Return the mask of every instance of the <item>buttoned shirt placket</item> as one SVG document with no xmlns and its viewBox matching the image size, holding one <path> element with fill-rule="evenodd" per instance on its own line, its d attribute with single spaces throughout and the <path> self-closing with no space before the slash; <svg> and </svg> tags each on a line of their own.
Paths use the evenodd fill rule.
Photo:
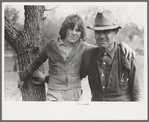
<svg viewBox="0 0 149 122">
<path fill-rule="evenodd" d="M 112 61 L 116 47 L 115 46 L 111 52 L 110 53 L 112 54 L 107 53 L 103 53 L 102 55 L 101 51 L 97 60 L 97 65 L 99 73 L 99 77 L 101 82 L 100 82 L 103 93 L 102 96 L 103 94 L 103 102 L 104 100 L 104 96 L 108 87 L 108 84 L 110 72 L 112 65 Z"/>
<path fill-rule="evenodd" d="M 64 66 L 67 67 L 67 63 L 71 54 L 72 54 L 72 52 L 76 46 L 76 44 L 74 44 L 71 46 L 66 46 L 60 38 L 58 44 L 58 45 L 61 52 L 62 56 L 64 60 Z M 69 78 L 66 72 L 66 85 L 67 87 L 69 82 Z"/>
</svg>

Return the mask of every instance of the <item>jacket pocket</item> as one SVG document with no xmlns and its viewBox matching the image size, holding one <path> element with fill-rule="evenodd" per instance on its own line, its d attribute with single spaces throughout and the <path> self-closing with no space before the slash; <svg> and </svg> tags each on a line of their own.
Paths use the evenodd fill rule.
<svg viewBox="0 0 149 122">
<path fill-rule="evenodd" d="M 129 80 L 128 73 L 124 72 L 126 73 L 123 73 L 119 83 L 120 87 L 125 90 L 128 88 L 129 84 L 129 82 L 128 84 Z"/>
<path fill-rule="evenodd" d="M 53 58 L 52 57 L 49 61 L 49 72 L 53 74 L 54 72 L 54 74 L 57 73 L 58 68 L 57 63 L 57 61 Z"/>
</svg>

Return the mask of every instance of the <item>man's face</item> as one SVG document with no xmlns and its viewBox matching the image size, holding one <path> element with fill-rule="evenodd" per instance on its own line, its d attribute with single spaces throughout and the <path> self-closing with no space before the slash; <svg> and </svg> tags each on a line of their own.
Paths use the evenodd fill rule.
<svg viewBox="0 0 149 122">
<path fill-rule="evenodd" d="M 69 43 L 74 43 L 78 41 L 80 37 L 81 33 L 82 32 L 78 29 L 78 25 L 75 25 L 74 29 L 68 29 L 67 28 L 66 39 Z"/>
<path fill-rule="evenodd" d="M 106 48 L 105 49 L 112 45 L 116 40 L 115 41 L 116 36 L 116 32 L 113 30 L 102 30 L 98 31 L 94 31 L 95 33 L 95 37 L 97 45 L 102 48 Z"/>
</svg>

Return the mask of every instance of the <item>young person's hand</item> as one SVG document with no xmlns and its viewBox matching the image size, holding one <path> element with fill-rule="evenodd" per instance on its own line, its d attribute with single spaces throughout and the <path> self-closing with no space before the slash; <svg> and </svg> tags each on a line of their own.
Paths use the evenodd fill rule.
<svg viewBox="0 0 149 122">
<path fill-rule="evenodd" d="M 125 58 L 129 59 L 134 58 L 135 58 L 135 54 L 134 50 L 131 49 L 126 43 L 122 42 L 121 45 L 121 49 L 122 47 L 123 54 L 125 54 Z"/>
<path fill-rule="evenodd" d="M 34 73 L 32 75 L 33 83 L 39 85 L 44 83 L 48 81 L 46 81 L 46 76 L 41 72 L 38 70 L 34 71 Z"/>
</svg>

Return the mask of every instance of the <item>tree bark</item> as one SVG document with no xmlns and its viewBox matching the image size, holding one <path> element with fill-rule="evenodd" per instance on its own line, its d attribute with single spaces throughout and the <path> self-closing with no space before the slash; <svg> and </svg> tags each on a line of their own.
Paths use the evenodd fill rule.
<svg viewBox="0 0 149 122">
<path fill-rule="evenodd" d="M 16 41 L 16 40 L 19 34 L 19 31 L 13 26 L 12 26 L 10 22 L 5 18 L 5 38 L 10 45 L 16 52 L 17 54 Z"/>
<path fill-rule="evenodd" d="M 5 38 L 9 43 L 15 51 L 17 54 L 19 67 L 19 71 L 23 71 L 28 65 L 30 63 L 31 63 L 35 56 L 41 51 L 42 43 L 43 28 L 44 22 L 43 17 L 44 19 L 44 13 L 45 7 L 43 6 L 24 6 L 25 12 L 25 17 L 24 30 L 20 32 L 14 27 L 5 19 Z M 21 90 L 22 96 L 22 100 L 25 101 L 45 101 L 46 96 L 45 93 L 45 86 L 44 84 L 40 85 L 35 85 L 32 83 L 32 79 L 31 78 L 27 80 L 26 80 Z M 39 70 L 43 72 L 44 70 L 43 66 L 40 66 Z"/>
</svg>

